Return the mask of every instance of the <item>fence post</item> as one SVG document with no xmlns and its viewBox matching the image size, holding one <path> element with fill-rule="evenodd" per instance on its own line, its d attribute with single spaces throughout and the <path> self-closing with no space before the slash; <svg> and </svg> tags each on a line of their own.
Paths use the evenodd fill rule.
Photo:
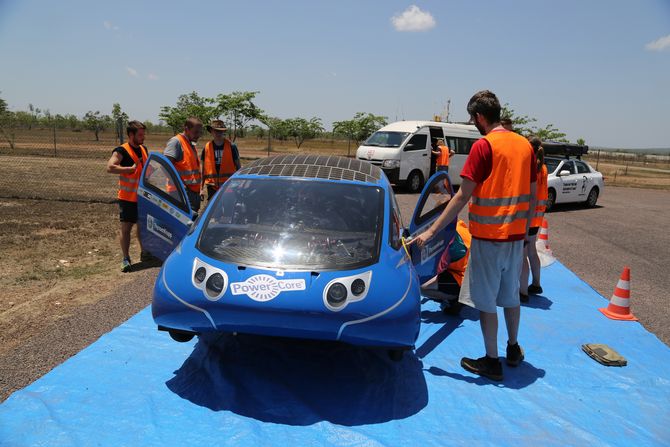
<svg viewBox="0 0 670 447">
<path fill-rule="evenodd" d="M 123 118 L 119 117 L 116 124 L 118 140 L 119 140 L 119 145 L 121 145 L 124 143 L 123 130 Z"/>
<path fill-rule="evenodd" d="M 596 172 L 598 169 L 600 154 L 600 148 L 597 153 L 596 168 Z"/>
<path fill-rule="evenodd" d="M 56 125 L 54 122 L 53 127 L 53 141 L 54 153 L 54 157 L 57 158 L 57 149 L 56 130 Z"/>
</svg>

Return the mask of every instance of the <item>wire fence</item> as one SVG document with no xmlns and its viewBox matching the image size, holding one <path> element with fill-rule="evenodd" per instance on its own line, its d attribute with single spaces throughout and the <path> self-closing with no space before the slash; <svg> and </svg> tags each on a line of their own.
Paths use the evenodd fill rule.
<svg viewBox="0 0 670 447">
<path fill-rule="evenodd" d="M 118 135 L 113 131 L 100 132 L 97 137 L 90 131 L 67 130 L 54 128 L 4 129 L 0 137 L 0 198 L 13 198 L 112 203 L 116 201 L 118 176 L 106 173 L 106 165 L 113 149 L 119 145 Z M 310 140 L 299 148 L 290 140 L 281 141 L 264 138 L 248 137 L 237 141 L 238 148 L 243 162 L 272 154 L 309 152 L 325 154 L 352 155 L 356 148 L 345 140 L 331 139 Z M 166 143 L 174 134 L 168 132 L 146 132 L 145 146 L 151 151 L 162 151 Z M 203 136 L 198 147 L 203 147 L 208 136 Z"/>
</svg>

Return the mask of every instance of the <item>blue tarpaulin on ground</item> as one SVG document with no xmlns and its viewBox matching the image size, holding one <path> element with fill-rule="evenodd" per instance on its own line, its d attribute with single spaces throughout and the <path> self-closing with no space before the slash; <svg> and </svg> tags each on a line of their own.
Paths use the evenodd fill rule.
<svg viewBox="0 0 670 447">
<path fill-rule="evenodd" d="M 483 344 L 475 311 L 464 309 L 460 318 L 442 315 L 436 302 L 424 303 L 421 332 L 416 351 L 395 364 L 383 352 L 330 343 L 248 336 L 225 336 L 178 344 L 156 330 L 147 308 L 26 388 L 14 393 L 0 407 L 0 444 L 12 446 L 111 445 L 117 446 L 162 445 L 338 445 L 342 446 L 423 445 L 669 445 L 670 441 L 670 349 L 637 323 L 608 320 L 597 309 L 608 302 L 558 262 L 543 270 L 544 296 L 535 297 L 523 308 L 520 338 L 527 360 L 517 368 L 504 368 L 505 380 L 500 384 L 469 374 L 459 366 L 461 356 L 482 356 Z M 582 343 L 607 343 L 628 359 L 627 367 L 603 367 L 581 351 Z M 499 345 L 504 356 L 505 330 L 501 319 Z"/>
</svg>

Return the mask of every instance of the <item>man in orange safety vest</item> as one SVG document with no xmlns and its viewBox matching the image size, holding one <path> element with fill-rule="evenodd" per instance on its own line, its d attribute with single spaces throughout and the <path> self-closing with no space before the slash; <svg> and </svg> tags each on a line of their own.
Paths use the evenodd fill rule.
<svg viewBox="0 0 670 447">
<path fill-rule="evenodd" d="M 232 142 L 225 136 L 227 129 L 223 121 L 219 120 L 213 120 L 206 128 L 214 138 L 206 144 L 201 154 L 201 159 L 203 167 L 203 175 L 202 179 L 203 183 L 207 188 L 208 196 L 209 201 L 216 192 L 227 180 L 231 176 L 240 168 L 240 163 L 238 150 L 236 144 Z"/>
<path fill-rule="evenodd" d="M 137 189 L 142 169 L 148 158 L 148 150 L 143 146 L 146 126 L 138 121 L 130 121 L 127 126 L 128 141 L 120 146 L 115 148 L 107 164 L 107 173 L 119 175 L 119 184 L 117 196 L 119 205 L 121 229 L 120 243 L 123 255 L 122 266 L 122 271 L 127 272 L 131 270 L 131 262 L 129 251 L 132 226 L 137 223 L 138 216 L 137 201 Z M 149 253 L 142 250 L 142 244 L 138 227 L 137 237 L 141 250 L 140 261 L 145 262 L 155 259 Z"/>
</svg>

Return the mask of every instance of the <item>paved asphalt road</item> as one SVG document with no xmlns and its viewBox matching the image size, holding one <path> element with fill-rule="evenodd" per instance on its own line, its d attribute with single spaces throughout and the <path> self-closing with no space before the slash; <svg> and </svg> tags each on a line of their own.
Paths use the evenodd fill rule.
<svg viewBox="0 0 670 447">
<path fill-rule="evenodd" d="M 632 310 L 647 329 L 656 334 L 665 344 L 670 344 L 668 293 L 670 286 L 669 268 L 670 262 L 670 233 L 667 228 L 670 223 L 670 192 L 612 187 L 607 188 L 596 209 L 585 209 L 578 206 L 561 206 L 547 216 L 550 226 L 550 244 L 557 258 L 607 298 L 611 295 L 624 265 L 631 266 Z M 11 392 L 27 385 L 88 345 L 150 303 L 153 284 L 158 268 L 132 273 L 137 279 L 131 284 L 94 304 L 85 306 L 76 314 L 54 323 L 42 333 L 0 358 L 0 401 L 6 399 Z M 398 199 L 407 226 L 418 196 L 399 193 Z"/>
<path fill-rule="evenodd" d="M 588 209 L 578 205 L 557 205 L 554 211 L 547 215 L 549 226 L 549 243 L 556 257 L 602 295 L 609 299 L 625 265 L 631 268 L 631 308 L 642 324 L 666 344 L 670 346 L 670 307 L 668 303 L 670 294 L 670 191 L 614 187 L 606 188 L 596 208 Z M 418 196 L 398 193 L 398 200 L 407 226 Z M 463 211 L 461 217 L 466 218 L 467 212 Z"/>
</svg>

